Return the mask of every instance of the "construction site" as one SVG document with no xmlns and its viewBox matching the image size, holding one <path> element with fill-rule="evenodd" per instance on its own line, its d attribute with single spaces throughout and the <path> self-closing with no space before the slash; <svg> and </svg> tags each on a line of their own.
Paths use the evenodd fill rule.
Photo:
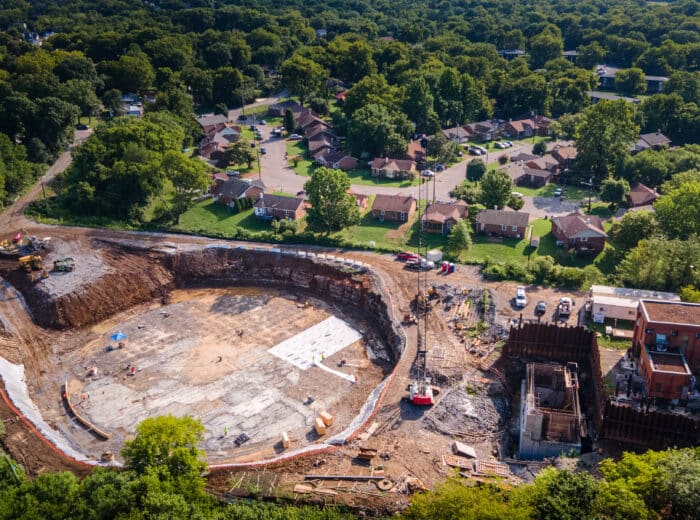
<svg viewBox="0 0 700 520">
<path fill-rule="evenodd" d="M 222 497 L 256 494 L 295 500 L 340 503 L 387 512 L 404 508 L 413 492 L 433 486 L 455 472 L 475 481 L 502 479 L 512 483 L 532 480 L 539 470 L 568 456 L 606 449 L 598 440 L 607 411 L 602 368 L 625 354 L 602 361 L 591 331 L 521 310 L 511 304 L 516 284 L 485 282 L 475 267 L 460 266 L 453 272 L 411 271 L 392 255 L 226 242 L 199 237 L 39 227 L 25 234 L 40 260 L 21 261 L 26 250 L 1 256 L 0 269 L 5 280 L 0 305 L 3 332 L 0 340 L 1 418 L 6 424 L 5 446 L 29 474 L 66 469 L 83 475 L 96 465 L 121 465 L 120 450 L 143 419 L 168 414 L 198 417 L 205 429 L 202 445 L 208 464 L 208 490 Z M 576 300 L 582 294 L 532 287 L 528 296 L 549 302 L 553 310 L 562 296 Z M 607 427 L 612 439 L 623 430 Z"/>
</svg>

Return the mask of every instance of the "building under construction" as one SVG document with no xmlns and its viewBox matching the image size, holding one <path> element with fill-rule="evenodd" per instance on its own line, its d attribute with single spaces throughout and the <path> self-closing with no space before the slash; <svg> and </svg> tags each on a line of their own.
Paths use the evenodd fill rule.
<svg viewBox="0 0 700 520">
<path fill-rule="evenodd" d="M 577 363 L 569 363 L 565 366 L 558 364 L 529 363 L 526 368 L 526 378 L 522 381 L 521 390 L 519 454 L 520 459 L 539 459 L 559 455 L 563 452 L 569 453 L 573 451 L 578 454 L 581 450 L 581 438 L 586 436 L 585 420 L 580 409 L 578 390 Z"/>
</svg>

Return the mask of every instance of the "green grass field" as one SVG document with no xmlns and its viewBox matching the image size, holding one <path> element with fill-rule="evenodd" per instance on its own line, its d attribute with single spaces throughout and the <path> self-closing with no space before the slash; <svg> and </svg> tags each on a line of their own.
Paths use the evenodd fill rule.
<svg viewBox="0 0 700 520">
<path fill-rule="evenodd" d="M 212 198 L 200 202 L 181 215 L 176 229 L 191 232 L 220 233 L 231 233 L 234 227 L 243 227 L 251 231 L 262 231 L 271 229 L 269 223 L 256 218 L 253 213 L 253 208 L 237 213 L 222 205 L 216 204 Z"/>
</svg>

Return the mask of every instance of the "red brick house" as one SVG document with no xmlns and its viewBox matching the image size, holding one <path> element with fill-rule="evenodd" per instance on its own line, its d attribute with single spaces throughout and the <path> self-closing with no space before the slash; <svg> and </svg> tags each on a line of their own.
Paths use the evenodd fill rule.
<svg viewBox="0 0 700 520">
<path fill-rule="evenodd" d="M 310 155 L 314 155 L 323 149 L 335 149 L 336 145 L 336 140 L 334 134 L 324 131 L 316 134 L 308 140 L 308 148 Z"/>
<path fill-rule="evenodd" d="M 528 213 L 505 210 L 486 209 L 479 212 L 476 218 L 475 228 L 477 232 L 485 234 L 515 238 L 524 238 L 529 220 L 529 215 Z"/>
<path fill-rule="evenodd" d="M 292 220 L 296 220 L 302 218 L 305 213 L 305 204 L 303 198 L 293 197 L 289 197 L 267 194 L 262 194 L 254 204 L 254 213 L 256 217 L 262 220 L 279 220 L 283 219 Z"/>
<path fill-rule="evenodd" d="M 558 171 L 559 164 L 557 160 L 550 156 L 544 156 L 538 157 L 525 161 L 525 166 L 534 169 L 545 170 L 554 174 Z"/>
<path fill-rule="evenodd" d="M 569 170 L 573 167 L 573 164 L 577 156 L 577 150 L 575 146 L 556 146 L 551 153 L 552 157 L 559 163 L 559 167 L 560 171 L 564 171 Z"/>
<path fill-rule="evenodd" d="M 550 127 L 552 120 L 543 116 L 534 116 L 536 117 L 512 121 L 512 120 L 504 124 L 502 129 L 503 133 L 511 137 L 516 138 L 530 137 L 535 135 L 546 136 L 551 133 L 549 126 Z"/>
<path fill-rule="evenodd" d="M 633 336 L 633 354 L 639 358 L 641 372 L 644 379 L 647 395 L 653 398 L 672 399 L 685 399 L 689 391 L 691 376 L 700 370 L 700 304 L 674 301 L 658 301 L 641 299 L 639 304 Z"/>
<path fill-rule="evenodd" d="M 522 174 L 519 179 L 518 184 L 526 184 L 533 187 L 541 187 L 551 182 L 554 175 L 552 171 L 532 168 L 530 167 L 524 167 L 522 170 Z"/>
<path fill-rule="evenodd" d="M 202 128 L 205 135 L 209 135 L 223 129 L 228 121 L 228 117 L 223 115 L 217 114 L 205 114 L 197 117 L 196 119 Z"/>
<path fill-rule="evenodd" d="M 240 127 L 224 125 L 220 130 L 213 131 L 205 136 L 200 143 L 199 150 L 200 156 L 215 162 L 219 162 L 224 158 L 224 153 L 229 146 L 240 138 L 241 131 Z"/>
<path fill-rule="evenodd" d="M 391 179 L 406 179 L 416 174 L 416 165 L 414 161 L 409 159 L 396 159 L 385 157 L 373 159 L 371 166 L 372 175 L 376 177 L 383 177 Z"/>
<path fill-rule="evenodd" d="M 268 114 L 272 116 L 283 117 L 285 116 L 287 110 L 291 110 L 295 117 L 303 110 L 301 105 L 297 102 L 293 100 L 286 100 L 270 105 L 268 109 Z"/>
<path fill-rule="evenodd" d="M 604 249 L 607 236 L 603 228 L 602 221 L 599 216 L 591 215 L 584 215 L 579 212 L 575 212 L 564 216 L 556 217 L 552 217 L 552 233 L 556 239 L 558 245 L 562 245 L 567 249 L 586 250 L 596 252 L 602 251 Z"/>
<path fill-rule="evenodd" d="M 387 220 L 390 221 L 404 222 L 408 221 L 416 210 L 417 202 L 413 196 L 409 195 L 393 195 L 377 194 L 371 209 L 373 217 L 383 221 Z"/>
<path fill-rule="evenodd" d="M 358 164 L 358 160 L 345 152 L 336 150 L 324 149 L 314 154 L 314 160 L 318 165 L 340 170 L 347 171 L 357 168 Z"/>
<path fill-rule="evenodd" d="M 631 207 L 638 207 L 651 205 L 660 195 L 654 190 L 640 183 L 636 183 L 631 188 L 627 198 L 628 205 Z"/>
<path fill-rule="evenodd" d="M 368 205 L 369 198 L 367 195 L 359 194 L 353 192 L 349 190 L 348 193 L 354 197 L 356 202 L 356 205 L 360 210 L 362 212 L 367 209 Z"/>
<path fill-rule="evenodd" d="M 258 180 L 251 181 L 234 177 L 228 178 L 222 181 L 220 177 L 215 177 L 215 183 L 210 190 L 214 198 L 215 202 L 231 207 L 235 205 L 235 200 L 247 198 L 257 200 L 265 192 L 266 187 L 262 181 Z"/>
<path fill-rule="evenodd" d="M 468 218 L 468 207 L 466 202 L 460 200 L 456 202 L 446 203 L 439 202 L 428 205 L 421 219 L 421 225 L 423 230 L 429 233 L 434 233 L 445 234 L 449 233 L 453 226 L 463 219 Z"/>
</svg>

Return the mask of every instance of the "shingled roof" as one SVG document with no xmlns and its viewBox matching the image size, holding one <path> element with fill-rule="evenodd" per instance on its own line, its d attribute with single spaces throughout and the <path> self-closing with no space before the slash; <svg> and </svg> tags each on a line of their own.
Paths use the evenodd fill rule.
<svg viewBox="0 0 700 520">
<path fill-rule="evenodd" d="M 453 220 L 458 221 L 467 217 L 468 215 L 468 207 L 466 202 L 459 200 L 459 201 L 448 203 L 439 202 L 428 205 L 421 220 L 432 222 L 443 223 L 448 220 Z"/>
<path fill-rule="evenodd" d="M 377 194 L 372 206 L 372 210 L 383 210 L 389 212 L 395 212 L 408 213 L 412 210 L 416 200 L 412 195 L 405 195 L 401 194 L 395 195 Z"/>
<path fill-rule="evenodd" d="M 552 224 L 557 226 L 568 238 L 597 236 L 598 237 L 608 237 L 603 228 L 602 220 L 597 215 L 584 215 L 579 212 L 574 212 L 564 216 L 552 217 Z"/>
<path fill-rule="evenodd" d="M 628 195 L 628 199 L 631 206 L 636 207 L 648 205 L 654 202 L 659 196 L 654 190 L 640 183 L 635 183 L 632 187 Z"/>
<path fill-rule="evenodd" d="M 486 209 L 479 212 L 476 218 L 477 224 L 504 226 L 516 226 L 519 228 L 527 227 L 530 215 L 528 213 L 504 210 L 500 210 Z"/>
</svg>

